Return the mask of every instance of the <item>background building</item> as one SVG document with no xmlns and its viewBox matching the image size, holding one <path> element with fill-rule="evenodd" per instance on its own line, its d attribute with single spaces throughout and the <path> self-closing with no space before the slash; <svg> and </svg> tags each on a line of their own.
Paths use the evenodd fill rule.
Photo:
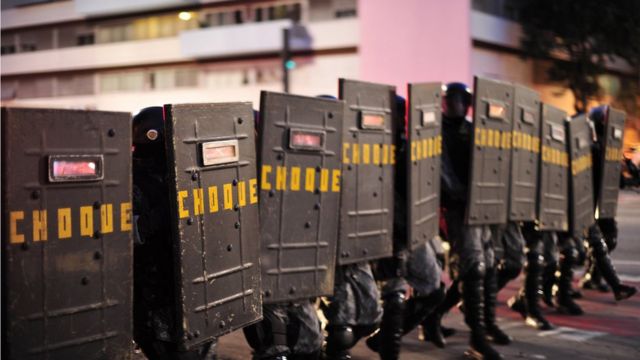
<svg viewBox="0 0 640 360">
<path fill-rule="evenodd" d="M 282 29 L 296 25 L 290 45 L 294 55 L 290 73 L 290 92 L 305 95 L 336 94 L 338 76 L 396 84 L 401 94 L 408 81 L 472 81 L 473 74 L 523 83 L 539 91 L 545 101 L 573 112 L 573 95 L 565 87 L 548 81 L 546 74 L 547 62 L 523 58 L 519 43 L 518 0 L 400 0 L 255 0 L 251 1 L 195 0 L 4 0 L 2 4 L 2 104 L 6 105 L 137 111 L 142 107 L 166 103 L 236 101 L 252 101 L 257 108 L 260 89 L 282 91 Z M 638 75 L 624 63 L 616 62 L 600 80 L 604 93 L 603 101 L 613 101 L 620 95 L 622 81 Z M 637 143 L 638 121 L 632 120 L 627 131 L 630 142 Z"/>
</svg>

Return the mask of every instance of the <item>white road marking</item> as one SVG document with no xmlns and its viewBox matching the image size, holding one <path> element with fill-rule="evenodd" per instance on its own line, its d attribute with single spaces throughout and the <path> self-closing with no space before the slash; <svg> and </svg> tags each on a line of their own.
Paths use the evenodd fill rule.
<svg viewBox="0 0 640 360">
<path fill-rule="evenodd" d="M 621 281 L 626 282 L 640 282 L 640 276 L 637 276 L 620 274 L 618 276 Z"/>
<path fill-rule="evenodd" d="M 572 341 L 580 342 L 584 342 L 593 338 L 605 335 L 607 334 L 605 332 L 591 331 L 581 330 L 569 327 L 559 327 L 553 330 L 539 332 L 538 336 L 544 337 L 549 336 L 554 336 L 554 338 L 562 339 Z"/>
<path fill-rule="evenodd" d="M 632 260 L 613 260 L 613 264 L 616 265 L 627 265 L 636 266 L 640 266 L 640 261 Z"/>
</svg>

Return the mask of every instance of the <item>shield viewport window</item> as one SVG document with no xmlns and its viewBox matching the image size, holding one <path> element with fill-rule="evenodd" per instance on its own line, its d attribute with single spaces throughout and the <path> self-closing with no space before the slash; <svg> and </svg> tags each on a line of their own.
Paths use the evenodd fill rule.
<svg viewBox="0 0 640 360">
<path fill-rule="evenodd" d="M 305 150 L 320 151 L 324 149 L 325 137 L 325 133 L 322 131 L 318 131 L 295 129 L 290 129 L 289 136 L 289 148 L 299 150 Z"/>
<path fill-rule="evenodd" d="M 50 182 L 66 182 L 89 181 L 103 180 L 103 155 L 53 155 L 49 157 L 49 169 L 48 173 Z"/>
<path fill-rule="evenodd" d="M 425 111 L 421 111 L 421 123 L 422 127 L 424 127 L 433 126 L 436 122 L 436 114 L 434 110 L 429 110 Z"/>
<path fill-rule="evenodd" d="M 238 140 L 226 140 L 224 141 L 217 141 L 202 143 L 201 147 L 201 151 L 203 166 L 209 166 L 237 162 L 239 159 L 238 144 Z"/>
<path fill-rule="evenodd" d="M 505 120 L 506 120 L 506 110 L 505 106 L 499 104 L 493 103 L 488 103 L 487 106 L 487 116 L 492 119 Z"/>
<path fill-rule="evenodd" d="M 384 115 L 380 114 L 369 113 L 361 112 L 360 115 L 360 128 L 364 129 L 379 130 L 383 130 L 385 126 L 385 120 Z"/>
<path fill-rule="evenodd" d="M 565 140 L 565 131 L 563 127 L 559 126 L 550 125 L 551 129 L 551 138 L 556 141 L 564 144 Z"/>
</svg>

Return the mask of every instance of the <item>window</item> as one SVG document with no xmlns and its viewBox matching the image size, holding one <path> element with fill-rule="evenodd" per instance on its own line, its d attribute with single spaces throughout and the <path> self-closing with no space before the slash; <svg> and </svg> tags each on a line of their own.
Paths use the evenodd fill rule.
<svg viewBox="0 0 640 360">
<path fill-rule="evenodd" d="M 255 10 L 254 21 L 259 22 L 263 21 L 263 8 L 256 8 Z"/>
<path fill-rule="evenodd" d="M 79 34 L 77 37 L 77 45 L 79 46 L 90 45 L 95 43 L 95 38 L 93 33 L 89 33 L 87 34 Z"/>
</svg>

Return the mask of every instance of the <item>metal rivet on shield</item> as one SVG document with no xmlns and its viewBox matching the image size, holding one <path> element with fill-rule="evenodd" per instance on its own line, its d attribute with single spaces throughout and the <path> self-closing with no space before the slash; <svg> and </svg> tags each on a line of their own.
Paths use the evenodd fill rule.
<svg viewBox="0 0 640 360">
<path fill-rule="evenodd" d="M 197 181 L 199 176 L 198 177 L 198 173 L 197 172 L 193 172 L 191 175 L 191 179 L 194 181 Z"/>
<path fill-rule="evenodd" d="M 115 129 L 112 128 L 108 130 L 108 136 L 110 137 L 114 137 L 116 133 Z"/>
<path fill-rule="evenodd" d="M 190 340 L 192 339 L 192 337 L 191 333 L 187 332 L 186 335 L 187 339 Z"/>
<path fill-rule="evenodd" d="M 149 140 L 154 141 L 158 138 L 158 131 L 154 129 L 150 129 L 146 132 L 146 136 Z"/>
<path fill-rule="evenodd" d="M 289 293 L 292 294 L 294 294 L 296 292 L 296 288 L 293 286 L 289 289 Z"/>
<path fill-rule="evenodd" d="M 377 197 L 378 196 L 377 192 L 374 192 L 373 195 L 373 197 Z"/>
<path fill-rule="evenodd" d="M 234 225 L 235 228 L 238 229 L 240 228 L 240 222 L 236 222 Z"/>
<path fill-rule="evenodd" d="M 320 173 L 322 169 L 321 166 L 316 166 L 316 172 Z"/>
<path fill-rule="evenodd" d="M 349 257 L 350 255 L 351 254 L 347 251 L 343 252 L 341 254 L 342 257 Z"/>
<path fill-rule="evenodd" d="M 93 235 L 94 238 L 97 239 L 101 238 L 102 237 L 102 233 L 99 231 L 95 231 Z"/>
<path fill-rule="evenodd" d="M 226 325 L 224 321 L 221 321 L 219 324 L 219 328 L 221 328 L 221 329 L 225 327 Z"/>
<path fill-rule="evenodd" d="M 383 176 L 379 176 L 378 180 L 379 178 L 379 181 L 384 181 L 384 180 Z"/>
<path fill-rule="evenodd" d="M 99 209 L 101 205 L 101 202 L 99 201 L 95 201 L 93 204 L 93 208 L 95 209 Z"/>
<path fill-rule="evenodd" d="M 352 170 L 352 166 L 350 165 L 348 165 L 347 167 L 347 171 L 348 169 L 349 171 Z"/>
<path fill-rule="evenodd" d="M 275 189 L 274 191 L 273 189 L 269 191 L 269 196 L 271 197 L 275 196 Z"/>
<path fill-rule="evenodd" d="M 353 138 L 357 138 L 357 133 L 353 133 L 352 136 Z"/>
<path fill-rule="evenodd" d="M 282 160 L 283 159 L 283 155 L 281 154 L 277 154 L 277 160 Z"/>
<path fill-rule="evenodd" d="M 26 250 L 25 251 L 29 249 L 30 248 L 30 244 L 26 242 L 23 242 L 21 246 L 22 250 Z"/>
<path fill-rule="evenodd" d="M 239 204 L 235 204 L 234 206 L 234 210 L 237 211 L 241 208 L 240 207 Z"/>
<path fill-rule="evenodd" d="M 81 284 L 84 285 L 88 285 L 89 281 L 88 277 L 83 277 L 81 280 Z"/>
<path fill-rule="evenodd" d="M 497 160 L 500 161 L 502 161 L 502 156 L 498 156 Z"/>
<path fill-rule="evenodd" d="M 238 118 L 237 120 L 238 124 L 242 124 L 243 123 L 243 119 L 242 118 Z"/>
<path fill-rule="evenodd" d="M 497 169 L 493 169 L 493 173 L 496 174 L 498 173 Z"/>
<path fill-rule="evenodd" d="M 93 256 L 95 260 L 98 260 L 102 258 L 102 255 L 100 251 L 96 251 L 94 254 L 94 256 Z"/>
<path fill-rule="evenodd" d="M 431 186 L 429 185 L 431 185 L 431 181 L 427 181 L 427 185 Z"/>
<path fill-rule="evenodd" d="M 191 217 L 190 216 L 187 220 L 187 224 L 190 225 L 192 225 L 194 223 L 194 219 Z"/>
<path fill-rule="evenodd" d="M 35 200 L 35 199 L 39 199 L 40 195 L 40 191 L 38 190 L 34 190 L 31 194 L 31 198 Z"/>
<path fill-rule="evenodd" d="M 331 112 L 328 113 L 328 118 L 331 119 L 333 118 L 333 113 Z"/>
<path fill-rule="evenodd" d="M 307 221 L 305 224 L 305 228 L 310 228 L 311 226 L 311 222 Z"/>
<path fill-rule="evenodd" d="M 315 194 L 320 194 L 320 189 L 318 188 L 317 187 L 314 191 Z"/>
<path fill-rule="evenodd" d="M 194 330 L 193 336 L 196 338 L 198 338 L 200 334 L 200 333 L 197 329 L 195 332 Z"/>
<path fill-rule="evenodd" d="M 266 297 L 270 297 L 271 296 L 271 292 L 270 290 L 266 290 L 264 293 L 265 298 Z"/>
<path fill-rule="evenodd" d="M 233 179 L 232 182 L 232 183 L 235 187 L 238 183 L 238 180 L 237 179 Z"/>
<path fill-rule="evenodd" d="M 228 244 L 230 245 L 227 245 L 227 251 L 230 251 L 228 252 L 232 251 L 232 247 L 233 248 L 232 244 Z"/>
<path fill-rule="evenodd" d="M 321 207 L 320 203 L 316 203 L 314 206 L 314 209 L 319 210 Z"/>
<path fill-rule="evenodd" d="M 368 249 L 364 248 L 362 251 L 363 255 L 367 255 L 368 253 Z"/>
</svg>

